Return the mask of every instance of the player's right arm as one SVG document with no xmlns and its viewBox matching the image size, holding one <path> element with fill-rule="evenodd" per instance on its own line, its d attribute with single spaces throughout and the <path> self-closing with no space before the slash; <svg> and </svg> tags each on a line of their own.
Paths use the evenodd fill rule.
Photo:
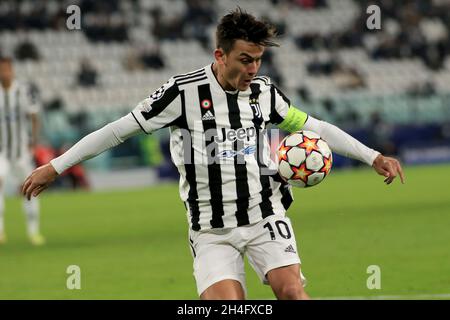
<svg viewBox="0 0 450 320">
<path fill-rule="evenodd" d="M 48 163 L 34 170 L 31 174 L 25 181 L 22 187 L 22 193 L 28 200 L 32 196 L 36 197 L 50 185 L 56 178 L 61 173 L 67 169 L 83 161 L 91 158 L 123 142 L 130 137 L 142 132 L 149 133 L 176 122 L 177 119 L 181 117 L 181 101 L 177 84 L 171 79 L 154 93 L 139 103 L 135 109 L 129 114 L 114 122 L 110 123 L 102 128 L 88 135 L 82 139 L 62 155 L 52 160 Z"/>
<path fill-rule="evenodd" d="M 83 161 L 91 158 L 121 143 L 132 136 L 142 132 L 140 126 L 133 117 L 131 113 L 120 119 L 107 125 L 100 129 L 86 136 L 78 142 L 71 148 L 61 156 L 52 160 L 48 163 L 34 170 L 31 174 L 25 181 L 22 188 L 22 192 L 27 199 L 38 195 L 50 185 L 56 178 L 60 174 L 67 169 Z"/>
</svg>

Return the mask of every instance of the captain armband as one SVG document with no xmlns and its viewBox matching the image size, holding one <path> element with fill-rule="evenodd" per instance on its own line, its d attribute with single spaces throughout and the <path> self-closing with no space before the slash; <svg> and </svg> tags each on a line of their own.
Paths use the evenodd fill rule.
<svg viewBox="0 0 450 320">
<path fill-rule="evenodd" d="M 291 133 L 297 131 L 299 131 L 304 125 L 308 117 L 308 115 L 304 112 L 291 105 L 284 120 L 277 126 L 281 129 Z"/>
</svg>

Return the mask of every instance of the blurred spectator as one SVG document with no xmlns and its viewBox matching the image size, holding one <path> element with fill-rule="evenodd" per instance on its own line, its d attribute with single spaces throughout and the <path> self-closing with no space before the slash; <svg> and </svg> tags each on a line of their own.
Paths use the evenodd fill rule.
<svg viewBox="0 0 450 320">
<path fill-rule="evenodd" d="M 33 6 L 32 10 L 24 17 L 23 21 L 26 29 L 34 29 L 41 30 L 45 29 L 49 27 L 49 22 L 51 18 L 48 11 L 46 3 L 42 1 L 37 1 Z"/>
<path fill-rule="evenodd" d="M 112 14 L 118 12 L 120 9 L 120 0 L 82 0 L 80 4 L 79 5 L 82 12 L 87 12 L 100 14 L 103 13 Z"/>
<path fill-rule="evenodd" d="M 214 7 L 214 0 L 185 0 L 187 7 L 186 11 L 183 18 L 183 30 L 185 38 L 197 40 L 200 44 L 206 50 L 208 50 L 210 46 L 210 38 L 207 32 L 209 26 L 215 21 L 216 17 L 216 13 Z"/>
<path fill-rule="evenodd" d="M 428 81 L 420 83 L 415 83 L 410 87 L 407 90 L 407 94 L 408 94 L 413 97 L 427 97 L 432 95 L 436 93 L 436 90 L 434 85 L 431 81 Z"/>
<path fill-rule="evenodd" d="M 400 58 L 400 48 L 395 38 L 392 37 L 387 35 L 383 35 L 381 40 L 379 44 L 373 50 L 371 54 L 371 57 L 375 60 L 381 59 L 385 59 Z"/>
<path fill-rule="evenodd" d="M 436 71 L 442 68 L 444 63 L 445 57 L 445 53 L 439 50 L 438 46 L 435 44 L 431 44 L 426 47 L 424 54 L 421 57 L 426 66 L 430 68 L 432 70 Z"/>
<path fill-rule="evenodd" d="M 63 172 L 60 176 L 63 185 L 68 185 L 71 189 L 76 189 L 80 188 L 88 190 L 90 189 L 90 185 L 85 172 L 83 165 L 78 164 Z M 58 151 L 56 157 L 61 155 L 68 150 L 72 146 L 69 144 L 62 146 Z"/>
<path fill-rule="evenodd" d="M 37 47 L 29 40 L 25 40 L 17 45 L 15 51 L 15 57 L 20 61 L 30 60 L 34 60 L 36 61 L 40 59 L 40 56 Z"/>
<path fill-rule="evenodd" d="M 50 146 L 45 143 L 41 143 L 34 148 L 34 158 L 36 163 L 36 167 L 38 167 L 46 164 L 56 157 L 56 153 L 54 149 Z"/>
<path fill-rule="evenodd" d="M 329 122 L 338 123 L 340 122 L 340 118 L 336 110 L 336 105 L 334 101 L 331 99 L 327 98 L 325 99 L 324 99 L 322 103 L 324 110 L 324 119 Z"/>
<path fill-rule="evenodd" d="M 160 7 L 154 7 L 149 13 L 153 21 L 151 32 L 157 39 L 162 40 L 191 39 L 197 40 L 203 48 L 209 50 L 211 46 L 208 28 L 216 19 L 216 13 L 214 4 L 214 0 L 185 0 L 186 6 L 186 11 L 177 16 L 172 16 L 168 19 L 166 18 L 163 11 Z"/>
<path fill-rule="evenodd" d="M 311 9 L 325 7 L 327 6 L 327 4 L 325 0 L 291 0 L 293 4 L 294 4 L 306 9 Z"/>
<path fill-rule="evenodd" d="M 332 76 L 334 81 L 339 88 L 344 90 L 353 89 L 357 89 L 366 87 L 366 83 L 365 83 L 364 79 L 358 70 L 352 67 L 343 66 L 339 66 L 336 70 L 333 71 Z"/>
<path fill-rule="evenodd" d="M 44 112 L 42 117 L 43 123 L 42 128 L 44 137 L 53 147 L 58 148 L 69 141 L 71 142 L 78 138 L 77 131 L 69 120 L 67 112 L 64 109 L 63 101 L 58 97 L 45 104 L 44 108 L 45 112 Z"/>
<path fill-rule="evenodd" d="M 144 69 L 144 67 L 140 59 L 139 54 L 133 47 L 127 54 L 124 61 L 123 62 L 125 69 L 131 72 L 136 70 L 140 70 Z"/>
<path fill-rule="evenodd" d="M 298 48 L 302 50 L 317 50 L 322 47 L 323 47 L 323 40 L 321 36 L 317 33 L 306 33 L 301 35 L 294 38 L 294 41 Z"/>
<path fill-rule="evenodd" d="M 158 47 L 157 49 L 145 51 L 140 55 L 140 59 L 145 67 L 145 68 L 156 69 L 161 69 L 165 67 L 165 64 L 162 56 Z"/>
<path fill-rule="evenodd" d="M 90 114 L 86 111 L 85 110 L 81 110 L 76 113 L 72 114 L 68 117 L 68 119 L 73 127 L 76 128 L 76 132 L 78 133 L 78 137 L 76 139 L 66 140 L 72 142 L 88 134 L 93 130 L 90 126 L 90 121 L 92 118 Z"/>
<path fill-rule="evenodd" d="M 341 121 L 343 128 L 346 128 L 346 130 L 350 130 L 361 127 L 361 121 L 360 116 L 356 110 L 352 108 L 348 108 L 342 117 L 344 119 Z"/>
<path fill-rule="evenodd" d="M 316 76 L 323 75 L 329 76 L 330 75 L 334 72 L 340 68 L 340 64 L 337 58 L 333 57 L 329 57 L 320 59 L 319 58 L 318 56 L 315 56 L 312 61 L 308 63 L 306 67 L 309 73 Z"/>
<path fill-rule="evenodd" d="M 302 85 L 297 89 L 297 93 L 300 98 L 301 103 L 310 103 L 311 101 L 311 94 L 309 90 L 306 86 Z"/>
<path fill-rule="evenodd" d="M 142 48 L 138 49 L 132 48 L 127 55 L 124 64 L 125 68 L 129 71 L 141 70 L 148 69 L 153 69 L 158 70 L 164 68 L 166 65 L 162 55 L 158 46 L 155 48 Z"/>
<path fill-rule="evenodd" d="M 382 115 L 378 112 L 373 112 L 370 117 L 370 120 L 368 124 L 368 145 L 370 145 L 376 150 L 382 153 L 388 155 L 396 155 L 398 152 L 395 145 L 392 141 L 394 128 L 383 120 Z"/>
<path fill-rule="evenodd" d="M 83 59 L 80 64 L 80 68 L 77 75 L 77 80 L 79 85 L 83 87 L 94 87 L 98 85 L 98 75 L 97 71 L 88 59 Z"/>
<path fill-rule="evenodd" d="M 277 86 L 283 86 L 283 79 L 280 72 L 279 73 L 279 68 L 275 67 L 273 57 L 273 53 L 274 52 L 269 49 L 264 52 L 264 54 L 262 58 L 262 62 L 261 67 L 259 71 L 259 75 L 265 75 L 270 77 Z"/>
<path fill-rule="evenodd" d="M 166 39 L 169 40 L 174 40 L 183 38 L 183 22 L 181 17 L 176 17 L 169 20 L 164 20 L 163 18 L 164 16 L 161 8 L 156 7 L 150 10 L 150 15 L 153 21 L 153 25 L 151 31 L 151 32 L 157 39 L 162 40 Z"/>
<path fill-rule="evenodd" d="M 119 15 L 109 15 L 106 13 L 99 14 L 91 14 L 84 18 L 85 23 L 82 29 L 85 33 L 88 39 L 95 42 L 97 41 L 110 42 L 123 42 L 128 40 L 128 27 L 125 22 L 125 18 Z"/>
</svg>

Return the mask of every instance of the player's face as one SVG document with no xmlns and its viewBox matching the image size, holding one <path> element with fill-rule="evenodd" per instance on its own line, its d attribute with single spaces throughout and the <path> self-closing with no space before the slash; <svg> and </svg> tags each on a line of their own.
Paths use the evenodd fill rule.
<svg viewBox="0 0 450 320">
<path fill-rule="evenodd" d="M 4 62 L 0 62 L 0 82 L 3 83 L 9 83 L 12 81 L 13 77 L 13 71 L 12 64 L 9 62 L 2 61 Z"/>
<path fill-rule="evenodd" d="M 251 42 L 249 42 L 242 40 L 236 40 L 232 49 L 228 54 L 221 52 L 215 55 L 220 66 L 219 79 L 225 90 L 238 90 L 243 91 L 247 90 L 252 80 L 256 75 L 261 65 L 261 59 L 264 52 L 264 47 Z M 219 49 L 215 51 L 222 51 Z"/>
</svg>

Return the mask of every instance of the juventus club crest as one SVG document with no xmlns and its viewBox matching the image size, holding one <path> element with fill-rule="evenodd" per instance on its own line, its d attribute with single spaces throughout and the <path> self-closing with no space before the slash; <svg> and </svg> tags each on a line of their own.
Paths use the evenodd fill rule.
<svg viewBox="0 0 450 320">
<path fill-rule="evenodd" d="M 249 101 L 250 107 L 251 107 L 255 118 L 259 118 L 260 119 L 262 118 L 262 114 L 261 109 L 260 107 L 258 98 L 250 98 Z"/>
</svg>

